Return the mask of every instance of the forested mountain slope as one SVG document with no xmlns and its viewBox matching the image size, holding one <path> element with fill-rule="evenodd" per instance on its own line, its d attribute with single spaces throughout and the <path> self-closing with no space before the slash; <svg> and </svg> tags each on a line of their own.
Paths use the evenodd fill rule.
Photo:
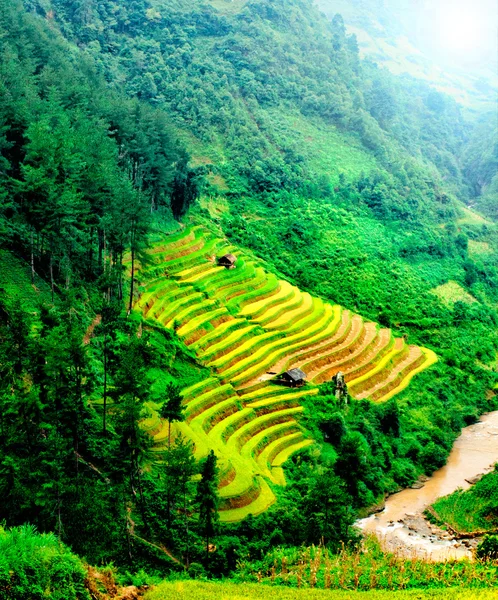
<svg viewBox="0 0 498 600">
<path fill-rule="evenodd" d="M 230 573 L 240 556 L 260 557 L 274 544 L 316 543 L 325 538 L 333 548 L 348 538 L 356 512 L 442 465 L 460 428 L 495 406 L 498 286 L 496 226 L 490 211 L 483 216 L 463 206 L 472 195 L 492 189 L 493 154 L 483 155 L 481 134 L 469 127 L 455 101 L 417 80 L 400 79 L 359 56 L 356 39 L 347 35 L 342 18 L 325 19 L 309 0 L 200 1 L 157 0 L 27 0 L 15 3 L 1 2 L 0 227 L 2 249 L 1 370 L 0 518 L 14 526 L 27 520 L 54 532 L 95 563 L 106 559 L 163 570 L 179 568 L 177 561 L 202 562 L 211 573 Z M 264 264 L 266 276 L 303 292 L 287 301 L 339 306 L 392 330 L 394 336 L 437 353 L 440 360 L 384 405 L 362 400 L 339 404 L 329 384 L 302 400 L 301 426 L 317 444 L 286 465 L 287 487 L 275 491 L 277 502 L 260 517 L 223 528 L 213 558 L 204 553 L 218 526 L 210 511 L 216 471 L 212 463 L 196 464 L 190 447 L 179 440 L 153 454 L 150 433 L 165 432 L 181 388 L 192 387 L 210 377 L 181 340 L 184 331 L 171 314 L 169 331 L 130 312 L 141 300 L 135 266 L 147 267 L 168 233 L 199 224 L 227 246 Z M 179 317 L 203 320 L 203 312 L 190 314 L 188 305 Z M 202 473 L 199 487 L 191 476 Z"/>
</svg>

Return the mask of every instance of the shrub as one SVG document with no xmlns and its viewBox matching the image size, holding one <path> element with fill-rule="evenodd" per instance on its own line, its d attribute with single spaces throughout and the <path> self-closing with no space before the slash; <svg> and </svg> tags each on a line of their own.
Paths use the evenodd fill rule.
<svg viewBox="0 0 498 600">
<path fill-rule="evenodd" d="M 90 600 L 84 585 L 86 572 L 79 558 L 74 555 L 52 534 L 39 534 L 31 525 L 23 525 L 6 531 L 0 528 L 0 597 L 4 600 Z"/>
<path fill-rule="evenodd" d="M 494 560 L 498 559 L 498 535 L 485 535 L 483 539 L 479 544 L 476 551 L 476 557 L 485 560 Z"/>
<path fill-rule="evenodd" d="M 422 450 L 420 457 L 421 462 L 425 472 L 429 474 L 433 472 L 444 465 L 448 454 L 446 450 L 431 441 Z"/>
</svg>

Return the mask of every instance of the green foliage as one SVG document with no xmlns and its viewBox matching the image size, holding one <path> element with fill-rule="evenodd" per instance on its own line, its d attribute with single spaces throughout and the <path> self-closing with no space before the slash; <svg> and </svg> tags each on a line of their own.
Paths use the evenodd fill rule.
<svg viewBox="0 0 498 600">
<path fill-rule="evenodd" d="M 187 167 L 188 155 L 178 144 L 165 114 L 136 99 L 131 101 L 116 91 L 109 91 L 90 56 L 81 56 L 72 46 L 45 23 L 24 11 L 20 1 L 11 6 L 4 3 L 0 9 L 2 93 L 0 118 L 3 153 L 0 169 L 3 196 L 0 212 L 2 240 L 32 264 L 32 284 L 37 274 L 50 282 L 53 297 L 55 289 L 68 288 L 74 280 L 100 281 L 121 299 L 123 294 L 123 255 L 128 245 L 135 254 L 144 246 L 152 212 L 161 209 L 171 214 L 171 203 L 184 211 L 184 203 L 191 200 L 187 193 L 177 191 L 176 179 L 190 175 Z"/>
<path fill-rule="evenodd" d="M 240 562 L 236 580 L 243 582 L 256 582 L 283 586 L 350 590 L 370 592 L 377 590 L 417 590 L 417 594 L 422 594 L 422 590 L 457 587 L 461 589 L 474 588 L 484 595 L 487 588 L 494 589 L 498 575 L 496 565 L 490 563 L 470 562 L 466 560 L 443 562 L 434 562 L 417 559 L 410 560 L 391 554 L 383 553 L 377 540 L 365 539 L 355 550 L 345 549 L 336 554 L 332 554 L 323 547 L 291 548 L 275 548 L 261 560 Z"/>
<path fill-rule="evenodd" d="M 199 525 L 205 541 L 205 567 L 209 566 L 210 542 L 217 533 L 219 516 L 217 510 L 218 506 L 217 483 L 217 457 L 211 449 L 201 468 L 201 478 L 198 484 L 196 500 L 198 504 L 199 516 Z"/>
<path fill-rule="evenodd" d="M 80 559 L 76 556 L 52 534 L 39 534 L 34 527 L 26 525 L 5 530 L 0 527 L 0 596 L 6 600 L 89 600 L 90 597 L 85 587 L 86 571 Z"/>
<path fill-rule="evenodd" d="M 161 417 L 168 420 L 169 433 L 168 434 L 168 445 L 170 445 L 170 435 L 171 423 L 175 421 L 183 421 L 185 417 L 183 413 L 183 409 L 182 404 L 183 398 L 180 393 L 180 388 L 171 383 L 166 386 L 166 392 L 167 398 L 162 405 L 160 412 Z"/>
<path fill-rule="evenodd" d="M 0 326 L 0 517 L 15 525 L 28 521 L 57 535 L 94 562 L 112 560 L 164 573 L 179 567 L 171 555 L 193 565 L 204 561 L 207 573 L 230 573 L 239 559 L 260 560 L 273 546 L 325 541 L 332 550 L 351 540 L 355 511 L 442 464 L 460 428 L 497 403 L 485 393 L 496 385 L 498 272 L 494 263 L 498 242 L 495 224 L 461 208 L 457 199 L 484 192 L 482 208 L 493 219 L 495 149 L 478 131 L 460 162 L 468 128 L 456 104 L 419 81 L 394 77 L 373 63 L 360 60 L 357 38 L 347 35 L 342 17 L 325 20 L 309 0 L 162 2 L 27 0 L 0 4 L 0 232 L 2 264 Z M 384 407 L 353 401 L 338 404 L 326 388 L 309 403 L 304 422 L 319 442 L 318 450 L 288 461 L 288 486 L 268 513 L 224 528 L 216 540 L 217 550 L 209 553 L 209 542 L 217 532 L 214 454 L 206 461 L 196 495 L 190 480 L 197 469 L 189 446 L 177 439 L 167 450 L 152 453 L 149 431 L 161 426 L 161 404 L 168 421 L 181 420 L 179 397 L 172 386 L 187 387 L 208 376 L 173 335 L 121 313 L 126 294 L 130 313 L 137 296 L 137 269 L 144 265 L 153 222 L 172 230 L 172 218 L 189 214 L 201 221 L 208 217 L 194 202 L 201 192 L 204 206 L 223 207 L 209 215 L 209 227 L 219 227 L 233 242 L 265 259 L 269 268 L 314 294 L 345 306 L 441 353 L 442 361 Z M 454 280 L 476 303 L 442 303 L 433 290 Z M 168 323 L 191 315 L 180 294 L 175 305 L 166 297 Z M 193 266 L 179 255 L 172 269 L 175 273 Z M 200 306 L 193 328 L 210 326 Z M 471 254 L 478 243 L 490 253 Z"/>
<path fill-rule="evenodd" d="M 492 473 L 487 474 L 468 490 L 458 490 L 451 494 L 437 500 L 433 506 L 439 518 L 458 531 L 469 533 L 490 531 L 494 531 L 498 526 L 498 472 L 496 468 Z"/>
<path fill-rule="evenodd" d="M 481 542 L 479 544 L 476 551 L 476 557 L 482 559 L 486 561 L 495 561 L 498 557 L 498 535 L 485 535 Z"/>
</svg>

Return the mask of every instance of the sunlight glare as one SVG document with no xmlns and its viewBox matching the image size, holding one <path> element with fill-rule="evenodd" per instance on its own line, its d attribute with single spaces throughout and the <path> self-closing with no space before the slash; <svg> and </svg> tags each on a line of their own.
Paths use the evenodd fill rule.
<svg viewBox="0 0 498 600">
<path fill-rule="evenodd" d="M 483 25 L 477 13 L 473 11 L 468 7 L 464 7 L 455 2 L 454 8 L 451 8 L 441 16 L 440 23 L 440 33 L 441 37 L 440 42 L 443 47 L 451 51 L 471 51 L 478 45 L 482 34 Z"/>
</svg>

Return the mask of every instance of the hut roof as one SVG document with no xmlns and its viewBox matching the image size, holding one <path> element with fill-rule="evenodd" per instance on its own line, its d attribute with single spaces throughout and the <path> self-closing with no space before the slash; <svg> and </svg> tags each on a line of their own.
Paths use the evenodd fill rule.
<svg viewBox="0 0 498 600">
<path fill-rule="evenodd" d="M 302 370 L 298 368 L 293 368 L 295 369 L 287 370 L 285 374 L 290 378 L 295 381 L 298 381 L 306 379 L 306 375 Z"/>
<path fill-rule="evenodd" d="M 221 258 L 223 259 L 233 263 L 236 262 L 236 256 L 230 253 L 225 255 Z"/>
</svg>

